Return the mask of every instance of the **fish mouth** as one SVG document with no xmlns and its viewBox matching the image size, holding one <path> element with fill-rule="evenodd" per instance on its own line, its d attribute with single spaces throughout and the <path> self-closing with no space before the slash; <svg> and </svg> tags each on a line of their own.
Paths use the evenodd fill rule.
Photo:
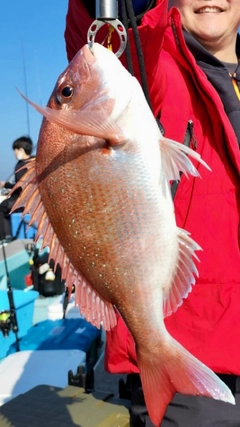
<svg viewBox="0 0 240 427">
<path fill-rule="evenodd" d="M 85 59 L 88 63 L 93 64 L 96 60 L 94 56 L 92 46 L 91 46 L 87 44 L 83 46 L 82 50 L 83 56 L 84 54 Z"/>
<path fill-rule="evenodd" d="M 220 8 L 222 7 L 214 6 L 204 6 L 194 10 L 194 13 L 198 14 L 209 13 L 220 13 L 224 12 L 224 9 Z"/>
</svg>

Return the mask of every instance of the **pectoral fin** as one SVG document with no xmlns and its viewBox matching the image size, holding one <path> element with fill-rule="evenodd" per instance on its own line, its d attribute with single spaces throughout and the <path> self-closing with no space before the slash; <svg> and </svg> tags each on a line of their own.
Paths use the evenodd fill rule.
<svg viewBox="0 0 240 427">
<path fill-rule="evenodd" d="M 100 107 L 94 113 L 89 106 L 81 111 L 75 110 L 57 110 L 47 107 L 42 107 L 36 104 L 27 98 L 18 90 L 21 96 L 41 114 L 49 121 L 78 134 L 102 138 L 108 141 L 110 145 L 121 145 L 126 142 L 127 138 L 123 131 L 111 117 L 104 108 Z"/>
<path fill-rule="evenodd" d="M 194 158 L 196 160 L 209 170 L 211 171 L 210 167 L 206 164 L 199 154 L 190 148 L 185 145 L 169 139 L 163 138 L 160 141 L 160 151 L 161 149 L 163 167 L 165 175 L 169 181 L 174 180 L 180 180 L 180 171 L 184 173 L 187 177 L 189 173 L 194 176 L 200 176 L 198 171 L 191 161 L 187 156 Z"/>
</svg>

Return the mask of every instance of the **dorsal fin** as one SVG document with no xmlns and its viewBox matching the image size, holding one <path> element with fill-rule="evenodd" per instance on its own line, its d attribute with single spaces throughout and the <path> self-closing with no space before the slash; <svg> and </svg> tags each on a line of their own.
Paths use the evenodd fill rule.
<svg viewBox="0 0 240 427">
<path fill-rule="evenodd" d="M 186 298 L 192 287 L 195 283 L 195 279 L 194 275 L 198 276 L 198 271 L 196 267 L 193 258 L 194 256 L 197 261 L 198 259 L 195 253 L 196 250 L 201 250 L 200 246 L 193 240 L 185 230 L 178 228 L 178 233 L 179 255 L 177 266 L 174 277 L 172 285 L 167 295 L 164 295 L 163 304 L 163 309 L 164 317 L 168 316 L 177 310 L 177 309 L 182 303 L 184 298 Z"/>
<path fill-rule="evenodd" d="M 62 271 L 62 279 L 66 281 L 66 285 L 71 293 L 72 285 L 75 284 L 76 292 L 76 303 L 79 305 L 81 313 L 85 315 L 87 321 L 91 322 L 95 326 L 99 328 L 102 326 L 105 330 L 109 330 L 117 324 L 115 310 L 112 304 L 103 299 L 91 286 L 79 271 L 75 269 L 68 258 L 53 229 L 43 205 L 37 183 L 36 166 L 36 160 L 33 159 L 27 163 L 27 171 L 14 187 L 12 192 L 21 187 L 22 191 L 11 211 L 24 206 L 23 216 L 29 212 L 31 219 L 28 225 L 37 224 L 38 231 L 35 240 L 37 241 L 39 237 L 43 238 L 42 248 L 49 247 L 49 260 L 53 259 L 55 263 L 55 267 L 59 264 Z"/>
</svg>

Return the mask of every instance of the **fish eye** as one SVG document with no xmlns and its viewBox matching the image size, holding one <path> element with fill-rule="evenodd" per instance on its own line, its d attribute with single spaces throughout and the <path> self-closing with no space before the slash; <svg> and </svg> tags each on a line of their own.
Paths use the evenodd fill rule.
<svg viewBox="0 0 240 427">
<path fill-rule="evenodd" d="M 57 95 L 57 99 L 60 104 L 65 103 L 67 103 L 71 101 L 74 93 L 74 90 L 72 86 L 70 85 L 66 85 L 64 86 L 59 88 Z"/>
</svg>

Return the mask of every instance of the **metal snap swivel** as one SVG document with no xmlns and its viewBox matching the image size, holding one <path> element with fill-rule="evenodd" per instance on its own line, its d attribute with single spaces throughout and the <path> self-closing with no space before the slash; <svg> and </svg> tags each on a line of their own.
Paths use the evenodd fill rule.
<svg viewBox="0 0 240 427">
<path fill-rule="evenodd" d="M 87 37 L 87 41 L 89 45 L 90 49 L 93 44 L 95 40 L 96 35 L 100 28 L 105 25 L 108 25 L 113 28 L 117 33 L 119 37 L 120 41 L 120 45 L 118 51 L 114 54 L 118 57 L 120 57 L 124 51 L 126 47 L 127 41 L 127 33 L 125 28 L 119 19 L 110 19 L 108 20 L 95 20 L 91 25 L 88 30 Z"/>
</svg>

